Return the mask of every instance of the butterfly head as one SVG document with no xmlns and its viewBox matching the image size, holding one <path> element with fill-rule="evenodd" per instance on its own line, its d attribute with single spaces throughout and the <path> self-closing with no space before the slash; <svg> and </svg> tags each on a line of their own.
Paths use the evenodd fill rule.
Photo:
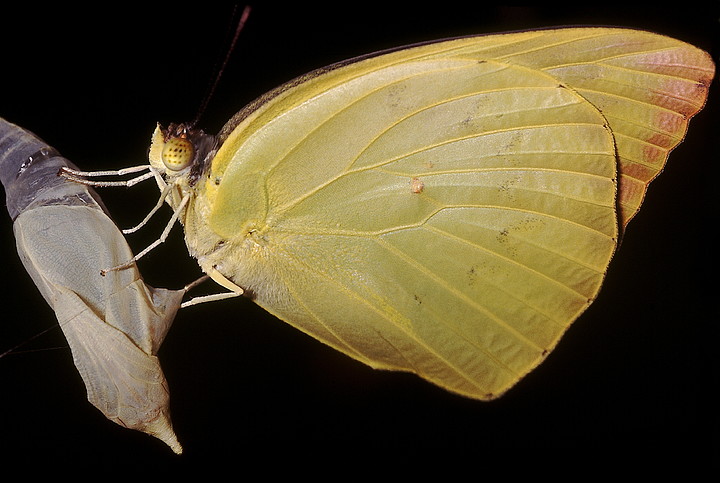
<svg viewBox="0 0 720 483">
<path fill-rule="evenodd" d="M 166 129 L 158 124 L 154 132 L 149 153 L 150 164 L 166 177 L 174 178 L 180 176 L 186 176 L 192 186 L 205 171 L 217 149 L 217 141 L 215 136 L 205 133 L 189 124 L 182 123 L 178 124 L 171 123 Z"/>
</svg>

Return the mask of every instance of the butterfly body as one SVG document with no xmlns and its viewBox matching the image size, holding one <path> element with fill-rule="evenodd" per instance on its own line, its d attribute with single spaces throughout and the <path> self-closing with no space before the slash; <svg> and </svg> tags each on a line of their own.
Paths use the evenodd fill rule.
<svg viewBox="0 0 720 483">
<path fill-rule="evenodd" d="M 223 129 L 208 157 L 181 174 L 165 174 L 174 191 L 169 201 L 180 215 L 189 249 L 205 272 L 235 284 L 271 313 L 333 347 L 373 367 L 413 372 L 451 391 L 485 400 L 502 394 L 547 356 L 567 328 L 595 299 L 626 223 L 636 213 L 648 182 L 661 170 L 668 152 L 683 138 L 689 117 L 702 107 L 713 68 L 705 53 L 677 41 L 650 33 L 613 29 L 560 29 L 455 39 L 368 56 L 321 69 L 281 86 L 239 112 Z M 150 163 L 162 169 L 155 150 Z"/>
</svg>

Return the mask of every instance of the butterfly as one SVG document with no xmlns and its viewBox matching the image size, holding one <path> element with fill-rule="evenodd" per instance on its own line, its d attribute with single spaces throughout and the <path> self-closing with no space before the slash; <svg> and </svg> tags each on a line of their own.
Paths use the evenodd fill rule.
<svg viewBox="0 0 720 483">
<path fill-rule="evenodd" d="M 189 252 L 207 275 L 229 290 L 227 296 L 245 294 L 275 316 L 345 354 L 374 368 L 411 372 L 454 393 L 487 401 L 501 396 L 547 357 L 564 333 L 595 299 L 627 225 L 639 209 L 650 181 L 662 171 L 670 151 L 683 140 L 690 118 L 703 108 L 715 68 L 708 54 L 681 41 L 644 31 L 610 28 L 564 28 L 458 38 L 392 49 L 320 68 L 274 89 L 239 111 L 215 137 L 184 123 L 155 129 L 146 178 L 155 178 L 176 219 L 182 223 Z"/>
</svg>

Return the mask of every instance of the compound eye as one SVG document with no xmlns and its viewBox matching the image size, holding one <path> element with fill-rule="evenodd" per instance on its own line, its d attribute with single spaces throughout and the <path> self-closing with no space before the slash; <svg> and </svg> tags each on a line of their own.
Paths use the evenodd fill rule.
<svg viewBox="0 0 720 483">
<path fill-rule="evenodd" d="M 194 157 L 195 150 L 192 142 L 185 138 L 181 137 L 175 137 L 167 140 L 163 147 L 161 156 L 163 163 L 168 170 L 175 171 L 181 171 L 190 165 Z"/>
</svg>

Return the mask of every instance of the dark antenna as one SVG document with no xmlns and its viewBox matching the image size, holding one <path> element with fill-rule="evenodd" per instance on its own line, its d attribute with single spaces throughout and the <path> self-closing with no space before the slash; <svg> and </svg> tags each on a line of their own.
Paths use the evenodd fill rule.
<svg viewBox="0 0 720 483">
<path fill-rule="evenodd" d="M 200 106 L 194 119 L 191 124 L 191 126 L 195 126 L 199 121 L 214 93 L 235 46 L 240 33 L 243 29 L 248 18 L 251 10 L 250 6 L 245 6 L 238 22 L 233 36 L 228 46 L 225 56 L 216 68 L 214 78 Z M 233 11 L 232 17 L 234 18 L 237 7 Z"/>
</svg>

